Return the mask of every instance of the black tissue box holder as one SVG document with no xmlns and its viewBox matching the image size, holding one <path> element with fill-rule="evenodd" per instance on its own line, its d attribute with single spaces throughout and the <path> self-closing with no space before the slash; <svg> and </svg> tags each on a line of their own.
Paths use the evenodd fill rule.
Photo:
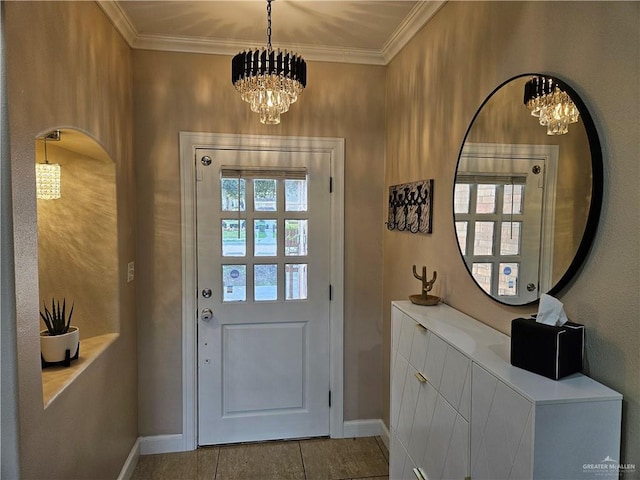
<svg viewBox="0 0 640 480">
<path fill-rule="evenodd" d="M 584 340 L 584 325 L 568 322 L 560 327 L 537 323 L 535 319 L 516 318 L 511 322 L 511 361 L 512 365 L 555 380 L 581 371 L 583 366 Z"/>
</svg>

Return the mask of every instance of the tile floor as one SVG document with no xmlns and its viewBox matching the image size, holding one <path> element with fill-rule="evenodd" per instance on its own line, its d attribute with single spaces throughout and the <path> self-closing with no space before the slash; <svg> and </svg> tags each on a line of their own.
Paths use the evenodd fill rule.
<svg viewBox="0 0 640 480">
<path fill-rule="evenodd" d="M 350 439 L 314 439 L 287 441 L 281 441 L 199 448 L 197 451 L 166 454 L 141 456 L 131 480 L 362 480 L 388 480 L 388 452 L 380 437 L 365 437 Z"/>
</svg>

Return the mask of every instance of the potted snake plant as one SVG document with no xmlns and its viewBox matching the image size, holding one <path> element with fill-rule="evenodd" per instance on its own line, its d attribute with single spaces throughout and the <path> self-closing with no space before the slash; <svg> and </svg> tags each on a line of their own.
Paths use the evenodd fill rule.
<svg viewBox="0 0 640 480">
<path fill-rule="evenodd" d="M 42 362 L 43 367 L 53 364 L 63 364 L 68 367 L 71 360 L 78 358 L 79 348 L 79 328 L 71 325 L 71 321 L 74 308 L 73 303 L 67 316 L 66 307 L 66 299 L 63 298 L 62 308 L 58 299 L 57 303 L 53 297 L 50 311 L 43 301 L 44 312 L 40 310 L 40 315 L 47 328 L 40 331 L 40 338 Z"/>
</svg>

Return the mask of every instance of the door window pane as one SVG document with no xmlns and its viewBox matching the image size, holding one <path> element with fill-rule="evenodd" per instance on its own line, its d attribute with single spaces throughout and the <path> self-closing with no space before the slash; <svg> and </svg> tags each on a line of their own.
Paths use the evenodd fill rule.
<svg viewBox="0 0 640 480">
<path fill-rule="evenodd" d="M 503 213 L 508 214 L 521 214 L 523 210 L 522 207 L 524 189 L 524 185 L 504 185 L 503 206 Z"/>
<path fill-rule="evenodd" d="M 476 209 L 476 213 L 484 214 L 491 213 L 495 213 L 496 195 L 496 190 L 497 186 L 489 184 L 478 184 L 477 186 Z"/>
<path fill-rule="evenodd" d="M 518 296 L 518 281 L 519 263 L 500 263 L 499 268 L 500 270 L 498 282 L 498 295 L 503 296 Z"/>
<path fill-rule="evenodd" d="M 277 205 L 276 198 L 277 200 L 276 187 L 277 183 L 275 179 L 256 179 L 253 184 L 254 188 L 254 211 L 277 211 Z"/>
<path fill-rule="evenodd" d="M 493 250 L 494 226 L 494 222 L 476 222 L 475 225 L 474 251 L 474 255 L 493 255 Z"/>
<path fill-rule="evenodd" d="M 285 220 L 285 256 L 307 256 L 307 238 L 308 220 L 304 219 L 305 220 Z"/>
<path fill-rule="evenodd" d="M 307 180 L 285 180 L 285 211 L 307 211 Z"/>
<path fill-rule="evenodd" d="M 520 240 L 521 222 L 502 222 L 501 228 L 500 251 L 500 255 L 519 255 L 520 251 Z"/>
<path fill-rule="evenodd" d="M 454 190 L 454 213 L 469 213 L 470 189 L 470 184 L 456 184 Z"/>
<path fill-rule="evenodd" d="M 478 284 L 485 292 L 490 293 L 491 289 L 492 273 L 492 263 L 474 263 L 472 266 L 472 275 Z"/>
<path fill-rule="evenodd" d="M 245 211 L 245 179 L 237 179 L 223 178 L 221 181 L 221 201 L 222 211 Z"/>
<path fill-rule="evenodd" d="M 254 301 L 266 301 L 277 300 L 277 264 L 256 264 L 254 267 Z"/>
<path fill-rule="evenodd" d="M 265 220 L 254 220 L 254 246 L 255 256 L 277 256 L 277 220 L 273 219 Z"/>
<path fill-rule="evenodd" d="M 231 256 L 246 256 L 246 224 L 245 220 L 227 220 L 221 220 L 222 234 L 222 256 L 228 257 Z"/>
<path fill-rule="evenodd" d="M 231 302 L 246 301 L 246 265 L 222 265 L 223 302 Z"/>
<path fill-rule="evenodd" d="M 307 264 L 285 264 L 285 296 L 286 300 L 294 300 L 307 299 Z"/>
<path fill-rule="evenodd" d="M 466 255 L 467 239 L 467 232 L 468 222 L 464 221 L 462 222 L 455 222 L 456 232 L 458 241 L 462 255 Z"/>
</svg>

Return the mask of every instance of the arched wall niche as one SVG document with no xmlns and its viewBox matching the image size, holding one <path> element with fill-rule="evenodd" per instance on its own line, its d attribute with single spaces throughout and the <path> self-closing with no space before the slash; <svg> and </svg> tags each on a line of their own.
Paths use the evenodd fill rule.
<svg viewBox="0 0 640 480">
<path fill-rule="evenodd" d="M 45 163 L 45 136 L 57 129 L 60 133 L 60 140 L 46 140 L 46 154 L 48 162 L 61 164 L 61 196 L 57 199 L 37 199 L 38 238 L 39 300 L 41 311 L 44 303 L 50 308 L 52 297 L 61 300 L 66 297 L 67 309 L 74 303 L 72 324 L 79 327 L 81 344 L 80 355 L 83 355 L 82 340 L 120 332 L 116 176 L 115 163 L 100 144 L 87 133 L 75 128 L 55 128 L 42 133 L 36 137 L 36 163 Z M 41 319 L 41 329 L 46 328 Z"/>
</svg>

